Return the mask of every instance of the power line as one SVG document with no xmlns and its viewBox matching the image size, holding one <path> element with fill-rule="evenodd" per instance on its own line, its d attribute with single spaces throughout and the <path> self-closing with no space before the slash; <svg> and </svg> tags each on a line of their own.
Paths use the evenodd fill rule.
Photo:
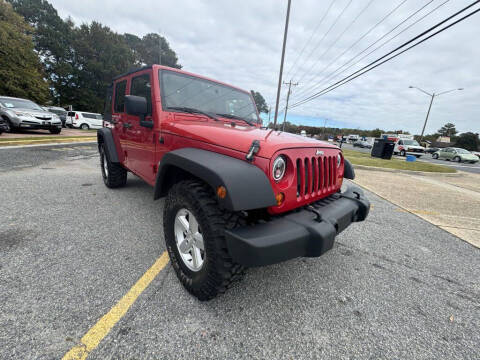
<svg viewBox="0 0 480 360">
<path fill-rule="evenodd" d="M 307 56 L 306 59 L 308 59 L 318 48 L 322 43 L 325 38 L 335 26 L 336 24 L 343 15 L 350 5 L 351 4 L 353 0 L 349 0 L 349 1 L 337 17 L 334 22 L 320 40 L 317 44 L 310 52 Z M 297 68 L 297 69 L 291 77 L 293 78 L 298 73 L 298 69 L 300 69 L 300 67 Z"/>
<path fill-rule="evenodd" d="M 330 4 L 317 25 L 314 30 L 311 34 L 310 37 L 305 44 L 296 58 L 292 65 L 287 72 L 286 76 L 284 77 L 288 78 L 289 75 L 292 70 L 295 66 L 312 39 L 322 24 L 324 19 L 325 19 L 330 10 L 332 6 L 336 0 L 332 0 Z"/>
<path fill-rule="evenodd" d="M 335 58 L 325 67 L 320 71 L 320 74 L 324 72 L 327 69 L 336 61 L 356 45 L 362 40 L 376 28 L 380 25 L 400 8 L 407 0 L 404 0 L 396 6 L 390 11 L 379 21 L 353 43 L 345 50 Z M 296 95 L 300 95 L 304 94 L 318 86 L 318 84 L 314 84 L 308 88 L 304 88 Z M 435 0 L 431 0 L 419 10 L 410 16 L 397 26 L 397 27 L 428 5 Z M 308 84 L 313 80 L 312 76 L 309 81 L 305 82 Z M 388 34 L 387 32 L 382 38 Z M 391 33 L 395 28 L 390 31 Z M 381 38 L 378 40 L 377 41 L 381 40 Z"/>
<path fill-rule="evenodd" d="M 298 81 L 302 81 L 307 74 L 311 73 L 320 61 L 332 48 L 345 34 L 355 23 L 360 17 L 368 8 L 375 0 L 370 0 L 367 4 L 347 26 L 337 37 L 323 53 L 318 57 L 317 58 L 310 68 L 306 71 L 304 73 L 298 80 Z M 307 83 L 311 81 L 315 76 L 314 74 L 307 82 Z M 403 3 L 407 1 L 408 0 L 403 0 Z"/>
<path fill-rule="evenodd" d="M 345 71 L 359 63 L 364 59 L 374 52 L 381 48 L 428 16 L 451 0 L 446 0 L 430 11 L 418 19 L 398 33 L 362 57 L 352 64 L 346 67 L 344 67 L 357 58 L 365 52 L 395 30 L 417 14 L 432 2 L 432 0 L 417 10 L 389 31 L 383 35 L 378 39 L 372 43 L 366 48 L 361 51 L 347 61 L 345 63 L 329 74 L 325 76 L 316 84 L 312 86 L 307 89 L 302 90 L 298 95 L 300 96 L 312 90 L 321 86 L 336 75 L 344 73 Z M 322 72 L 328 68 L 334 61 L 338 59 L 338 57 L 322 70 Z M 340 69 L 344 68 L 343 70 Z"/>
<path fill-rule="evenodd" d="M 421 37 L 472 7 L 480 2 L 480 0 L 478 0 L 445 19 L 408 41 L 386 54 L 355 72 L 324 89 L 290 106 L 290 108 L 296 107 L 302 105 L 339 87 L 370 71 L 387 62 L 428 40 L 471 16 L 480 11 L 480 8 L 470 13 L 448 25 L 425 38 L 394 55 L 388 58 L 387 57 L 411 43 L 417 40 Z M 378 62 L 383 59 L 386 59 L 379 63 Z M 375 63 L 379 64 L 374 65 Z"/>
</svg>

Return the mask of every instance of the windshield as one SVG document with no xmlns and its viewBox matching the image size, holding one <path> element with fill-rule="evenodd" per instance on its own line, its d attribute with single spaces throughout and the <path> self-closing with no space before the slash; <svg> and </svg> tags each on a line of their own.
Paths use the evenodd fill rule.
<svg viewBox="0 0 480 360">
<path fill-rule="evenodd" d="M 162 89 L 162 104 L 164 109 L 173 108 L 187 108 L 196 109 L 204 112 L 232 118 L 237 117 L 256 122 L 259 122 L 256 109 L 251 97 L 248 93 L 221 84 L 195 77 L 170 71 L 161 70 L 161 76 L 159 76 Z"/>
<path fill-rule="evenodd" d="M 415 140 L 404 140 L 403 143 L 404 141 L 404 145 L 420 146 L 418 142 Z"/>
<path fill-rule="evenodd" d="M 28 100 L 16 99 L 0 99 L 0 102 L 3 107 L 12 109 L 17 108 L 34 110 L 38 110 L 43 111 L 42 108 L 33 102 Z"/>
<path fill-rule="evenodd" d="M 457 153 L 462 154 L 470 154 L 470 152 L 464 149 L 460 149 L 459 148 L 455 149 Z"/>
</svg>

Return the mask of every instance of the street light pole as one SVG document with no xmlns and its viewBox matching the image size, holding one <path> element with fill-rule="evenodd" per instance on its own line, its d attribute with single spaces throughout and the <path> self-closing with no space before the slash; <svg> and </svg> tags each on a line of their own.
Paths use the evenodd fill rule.
<svg viewBox="0 0 480 360">
<path fill-rule="evenodd" d="M 448 90 L 440 93 L 436 93 L 434 92 L 431 94 L 424 90 L 420 88 L 413 86 L 409 86 L 409 88 L 413 88 L 418 90 L 431 97 L 431 100 L 429 106 L 424 124 L 422 130 L 420 138 L 420 143 L 422 142 L 424 135 L 425 130 L 428 120 L 434 98 L 444 94 L 449 93 L 455 91 L 460 91 L 465 89 L 461 88 L 460 88 Z"/>
<path fill-rule="evenodd" d="M 274 120 L 274 124 L 273 128 L 275 129 L 276 128 L 277 120 L 280 95 L 281 88 L 282 82 L 283 67 L 284 63 L 285 51 L 287 38 L 288 30 L 289 17 L 291 4 L 291 0 L 288 0 L 287 12 L 286 17 L 284 33 L 283 45 L 281 59 L 278 84 L 276 102 Z"/>
</svg>

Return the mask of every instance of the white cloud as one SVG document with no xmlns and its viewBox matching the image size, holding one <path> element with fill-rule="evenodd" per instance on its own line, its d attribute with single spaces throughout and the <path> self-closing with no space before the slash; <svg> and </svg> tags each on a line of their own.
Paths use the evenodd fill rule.
<svg viewBox="0 0 480 360">
<path fill-rule="evenodd" d="M 84 0 L 80 2 L 61 0 L 50 0 L 62 17 L 70 16 L 78 23 L 96 20 L 121 33 L 128 32 L 140 35 L 150 32 L 160 32 L 166 36 L 185 69 L 245 88 L 259 90 L 273 107 L 275 99 L 286 6 L 286 1 L 272 0 L 215 1 L 183 0 L 139 0 L 129 4 L 119 0 Z M 454 122 L 459 130 L 480 132 L 479 80 L 480 68 L 480 49 L 478 45 L 480 15 L 475 15 L 469 19 L 410 51 L 340 88 L 303 106 L 290 110 L 292 115 L 326 117 L 353 127 L 368 128 L 402 129 L 420 133 L 430 98 L 416 90 L 408 89 L 408 85 L 415 85 L 429 91 L 442 91 L 464 86 L 464 91 L 444 95 L 435 99 L 426 133 L 434 132 L 446 122 Z M 317 66 L 310 70 L 313 64 L 370 0 L 354 1 L 310 58 L 306 57 L 349 0 L 336 0 L 330 12 L 298 62 L 297 80 L 303 79 L 291 97 L 294 102 L 302 98 L 296 95 L 311 85 L 305 82 L 313 75 L 316 82 L 324 77 L 320 72 L 324 67 L 398 4 L 402 0 L 388 1 L 374 0 L 368 9 L 339 41 L 318 62 Z M 292 4 L 285 70 L 289 69 L 319 21 L 330 1 L 294 0 Z M 408 0 L 397 11 L 328 69 L 327 74 L 373 42 L 427 2 Z M 470 3 L 466 0 L 451 0 L 437 11 L 364 60 L 364 65 Z M 440 4 L 445 0 L 434 0 L 418 17 Z M 349 73 L 359 68 L 360 64 L 345 73 Z M 287 95 L 284 88 L 282 99 Z"/>
</svg>

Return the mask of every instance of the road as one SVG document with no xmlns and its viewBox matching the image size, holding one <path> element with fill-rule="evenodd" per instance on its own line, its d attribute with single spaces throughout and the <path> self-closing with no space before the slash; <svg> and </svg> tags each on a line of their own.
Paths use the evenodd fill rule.
<svg viewBox="0 0 480 360">
<path fill-rule="evenodd" d="M 89 354 L 88 359 L 313 359 L 477 359 L 480 340 L 480 254 L 478 249 L 382 199 L 368 192 L 373 205 L 370 217 L 363 223 L 354 224 L 339 236 L 333 249 L 320 258 L 294 260 L 268 267 L 249 269 L 243 282 L 238 283 L 224 295 L 205 303 L 199 302 L 183 289 L 169 264 L 159 273 L 126 313 Z M 165 250 L 162 233 L 162 201 L 153 201 L 152 189 L 136 177 L 129 176 L 127 187 L 115 190 L 107 189 L 102 183 L 95 145 L 0 150 L 1 207 L 0 218 L 0 359 L 59 359 L 79 342 L 86 332 L 120 300 Z"/>
<path fill-rule="evenodd" d="M 462 171 L 473 173 L 480 174 L 480 162 L 475 164 L 463 163 L 455 163 L 450 161 L 440 160 L 433 159 L 430 154 L 426 154 L 417 160 L 441 165 L 451 167 L 457 170 Z M 353 147 L 353 145 L 349 144 L 343 144 L 342 148 L 348 149 L 350 150 L 354 150 L 366 153 L 370 153 L 372 149 L 366 149 L 357 147 Z M 405 159 L 404 157 L 395 156 L 400 159 Z"/>
</svg>

